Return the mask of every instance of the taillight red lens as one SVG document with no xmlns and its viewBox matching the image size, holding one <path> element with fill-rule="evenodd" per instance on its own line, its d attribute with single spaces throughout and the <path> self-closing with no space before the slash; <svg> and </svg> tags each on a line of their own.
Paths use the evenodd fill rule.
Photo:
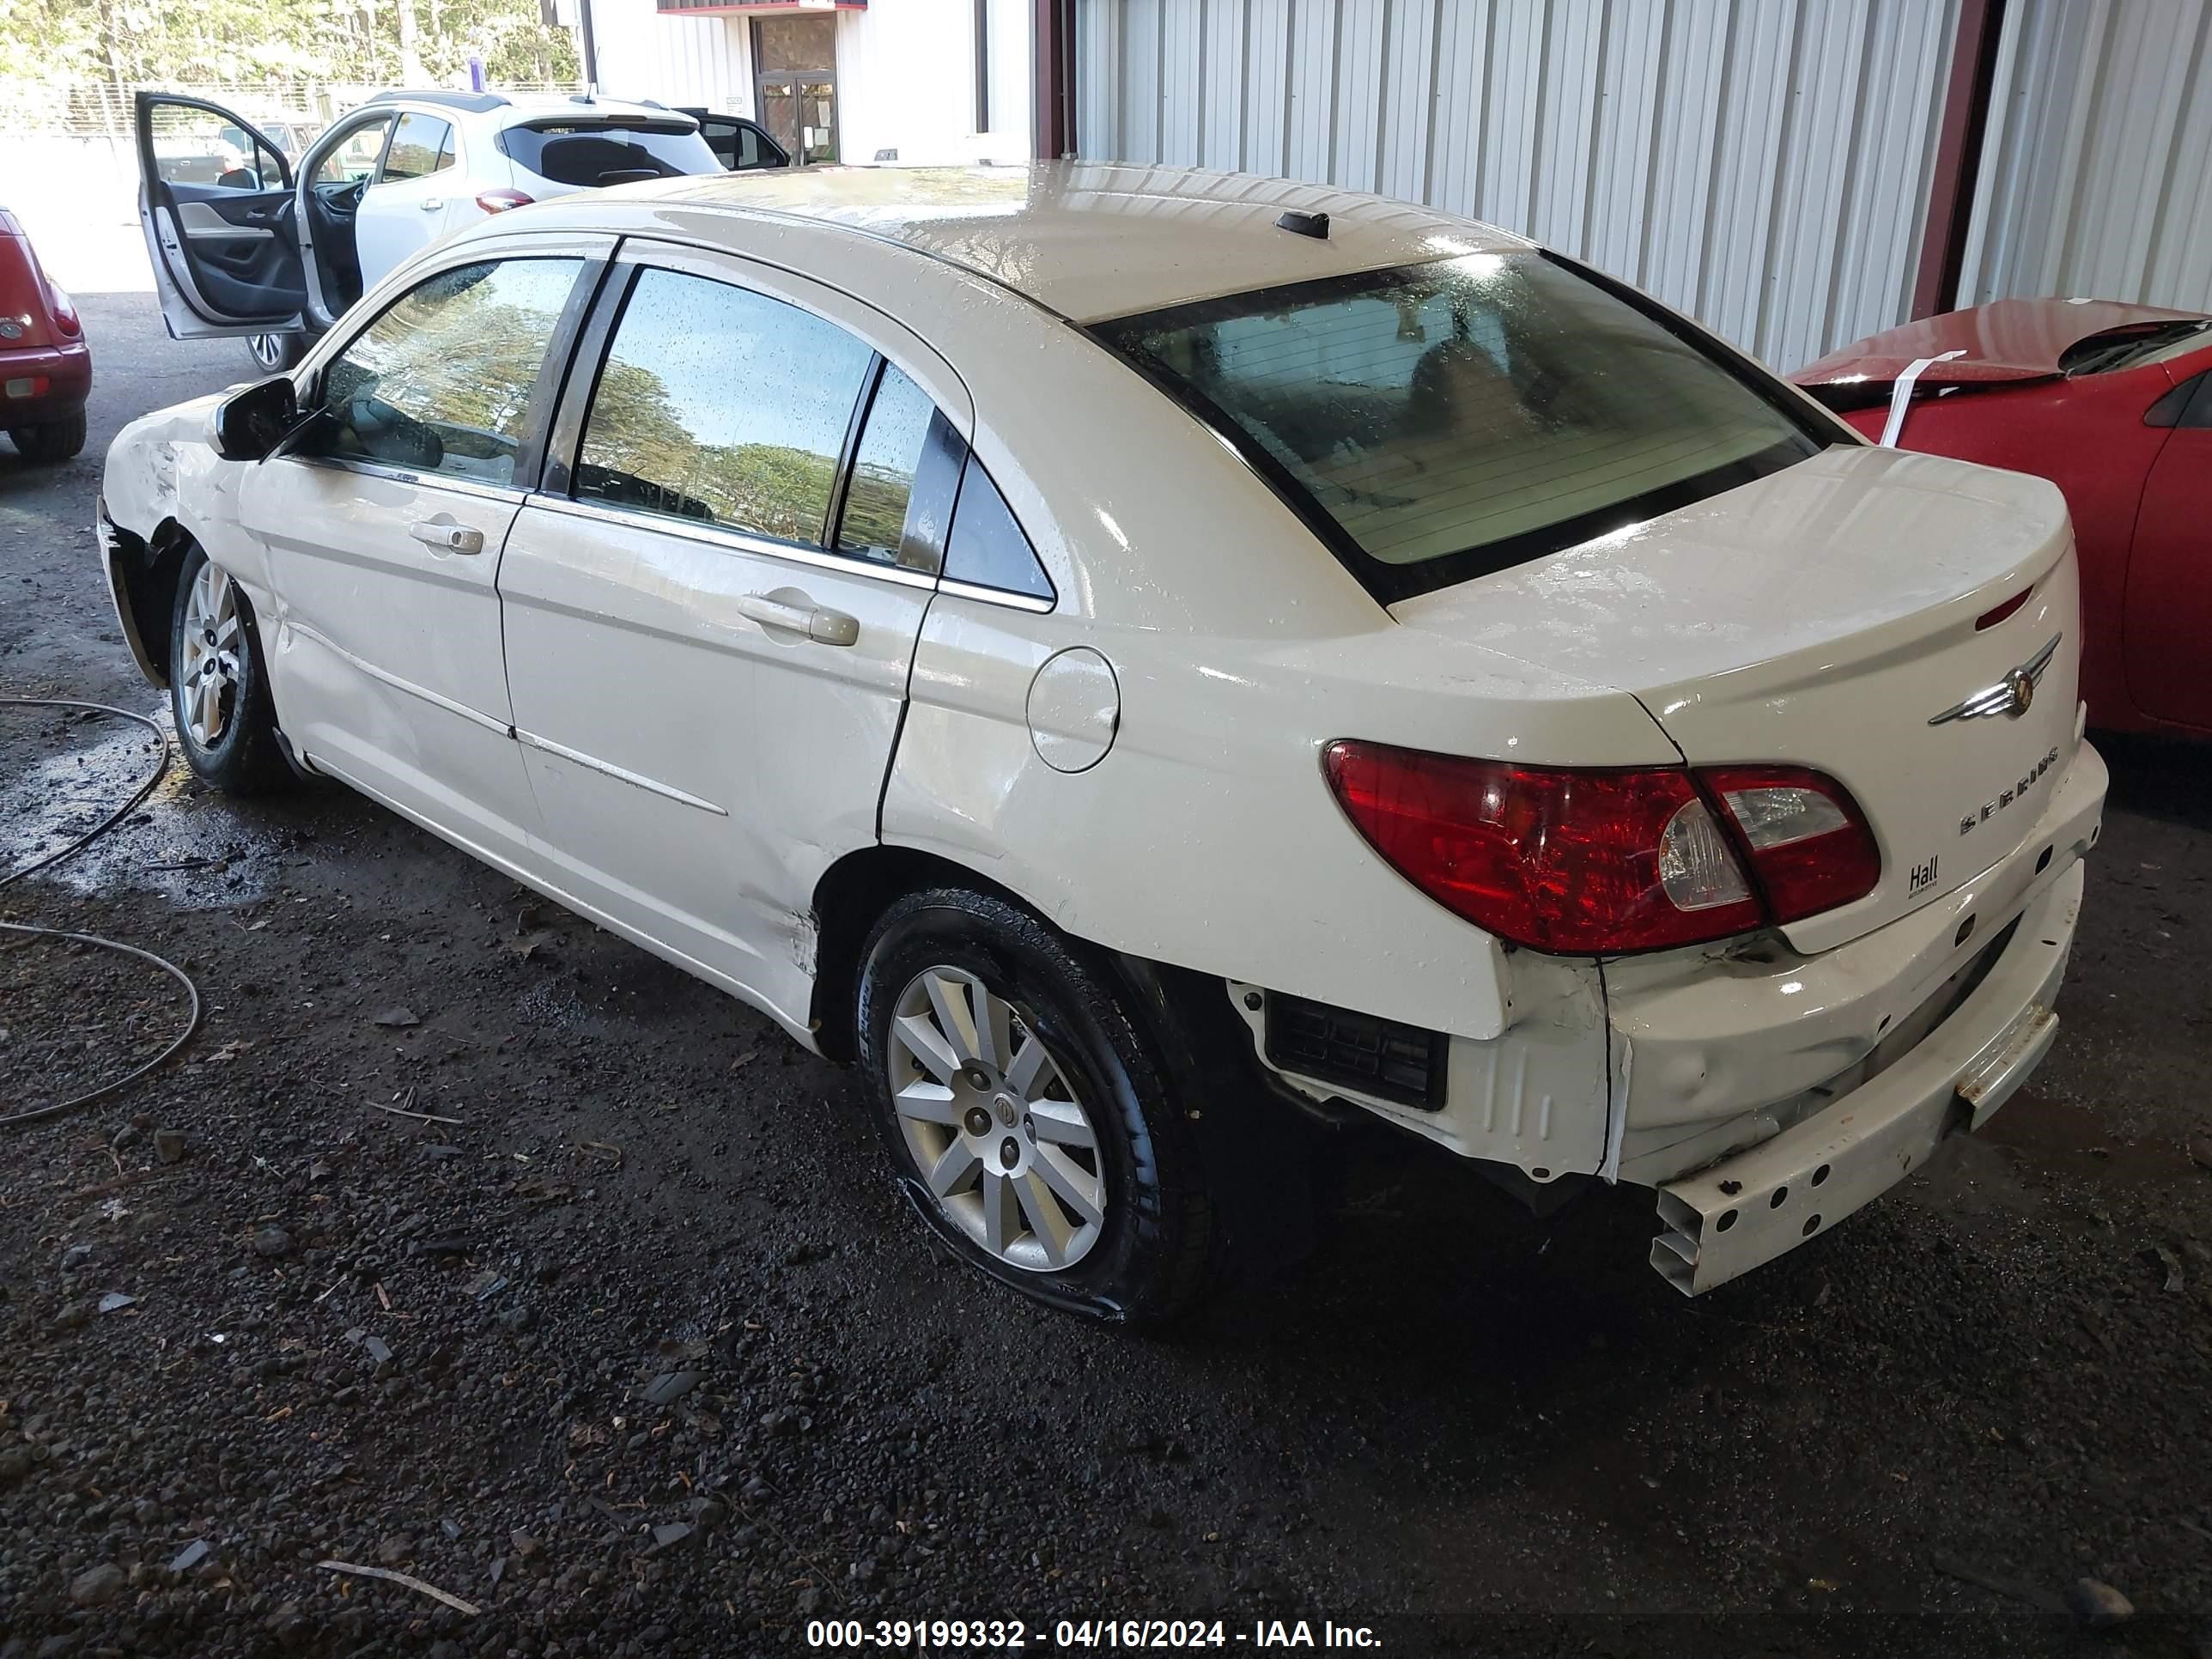
<svg viewBox="0 0 2212 1659">
<path fill-rule="evenodd" d="M 1857 804 L 1842 785 L 1823 774 L 1806 769 L 1774 766 L 1700 768 L 1698 776 L 1725 807 L 1747 849 L 1774 921 L 1784 924 L 1850 902 L 1869 893 L 1881 879 L 1881 860 L 1875 838 Z"/>
<path fill-rule="evenodd" d="M 1551 953 L 1607 955 L 1698 943 L 1756 928 L 1763 919 L 1734 854 L 1684 769 L 1541 769 L 1445 756 L 1342 739 L 1328 745 L 1324 763 L 1329 784 L 1353 823 L 1382 856 L 1423 892 L 1500 938 Z"/>
<path fill-rule="evenodd" d="M 477 205 L 488 214 L 494 214 L 531 204 L 534 198 L 519 190 L 501 188 L 485 191 L 477 195 L 475 199 Z"/>
<path fill-rule="evenodd" d="M 51 317 L 57 331 L 69 338 L 76 338 L 82 334 L 82 324 L 68 293 L 49 281 L 48 289 Z"/>
</svg>

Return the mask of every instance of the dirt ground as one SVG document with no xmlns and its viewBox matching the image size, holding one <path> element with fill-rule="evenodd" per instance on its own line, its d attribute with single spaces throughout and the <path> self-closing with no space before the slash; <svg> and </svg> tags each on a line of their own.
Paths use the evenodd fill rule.
<svg viewBox="0 0 2212 1659">
<path fill-rule="evenodd" d="M 1334 1149 L 1346 1173 L 1316 1254 L 1165 1340 L 1077 1327 L 955 1273 L 902 1209 L 850 1076 L 799 1052 L 764 1021 L 334 786 L 245 807 L 173 776 L 93 853 L 0 892 L 0 919 L 109 934 L 176 959 L 206 997 L 205 1026 L 180 1064 L 83 1115 L 0 1135 L 0 1655 L 774 1655 L 804 1650 L 810 1619 L 1024 1620 L 1029 1649 L 1061 1652 L 1057 1622 L 1148 1614 L 1221 1621 L 1224 1648 L 1261 1646 L 1268 1619 L 1371 1626 L 1384 1652 L 1586 1653 L 2212 1653 L 2212 757 L 2180 747 L 2112 744 L 2114 787 L 2052 1057 L 2027 1093 L 1881 1203 L 1769 1268 L 1692 1304 L 1646 1267 L 1650 1195 L 1626 1192 L 1532 1223 L 1468 1170 L 1380 1132 Z M 246 374 L 241 345 L 171 343 L 145 295 L 79 295 L 98 356 L 93 444 L 77 465 L 34 471 L 0 442 L 0 694 L 77 696 L 157 711 L 115 629 L 88 527 L 103 447 L 125 418 Z M 179 996 L 154 969 L 84 949 L 0 934 L 0 1114 L 60 1097 L 153 1054 L 181 1016 Z M 98 819 L 148 763 L 146 735 L 116 722 L 0 708 L 0 872 Z M 2084 1576 L 2118 1588 L 2137 1612 L 2108 1632 L 2083 1630 L 2061 1600 Z M 405 1573 L 480 1608 L 472 1617 L 406 1586 L 319 1566 L 334 1560 Z"/>
</svg>

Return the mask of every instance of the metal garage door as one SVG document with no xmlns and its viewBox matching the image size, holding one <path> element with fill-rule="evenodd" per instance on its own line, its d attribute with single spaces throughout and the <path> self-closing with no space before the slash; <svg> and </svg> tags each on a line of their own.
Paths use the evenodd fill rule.
<svg viewBox="0 0 2212 1659">
<path fill-rule="evenodd" d="M 1080 154 L 1091 158 L 1198 165 L 1284 175 L 1426 202 L 1525 233 L 1635 282 L 1785 370 L 1908 315 L 1957 0 L 1078 0 L 1076 98 Z"/>
</svg>

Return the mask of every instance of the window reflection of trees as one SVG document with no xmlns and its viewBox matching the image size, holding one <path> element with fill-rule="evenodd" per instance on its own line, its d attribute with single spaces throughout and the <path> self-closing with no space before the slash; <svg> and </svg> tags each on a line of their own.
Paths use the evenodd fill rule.
<svg viewBox="0 0 2212 1659">
<path fill-rule="evenodd" d="M 397 303 L 331 365 L 323 401 L 338 421 L 336 450 L 379 459 L 374 433 L 359 428 L 357 409 L 363 403 L 379 404 L 436 432 L 455 471 L 482 480 L 507 483 L 543 358 L 578 268 L 574 260 L 515 260 L 465 267 L 430 278 Z"/>
<path fill-rule="evenodd" d="M 578 493 L 587 499 L 726 525 L 780 539 L 817 544 L 823 532 L 844 428 L 870 354 L 841 330 L 793 307 L 720 283 L 655 272 L 642 280 L 596 387 L 579 459 Z M 720 394 L 701 402 L 702 370 L 711 360 Z M 714 441 L 701 431 L 710 427 L 758 433 L 738 441 Z M 645 305 L 646 281 L 659 283 Z M 689 385 L 672 392 L 670 376 Z"/>
<path fill-rule="evenodd" d="M 633 362 L 609 361 L 597 388 L 579 470 L 580 493 L 615 504 L 738 526 L 782 539 L 814 543 L 820 537 L 835 476 L 836 457 L 789 445 L 754 441 L 732 445 L 702 443 L 692 432 L 659 373 Z"/>
<path fill-rule="evenodd" d="M 850 551 L 879 550 L 895 556 L 901 542 L 912 482 L 912 468 L 863 461 L 855 464 L 841 523 L 840 545 Z"/>
</svg>

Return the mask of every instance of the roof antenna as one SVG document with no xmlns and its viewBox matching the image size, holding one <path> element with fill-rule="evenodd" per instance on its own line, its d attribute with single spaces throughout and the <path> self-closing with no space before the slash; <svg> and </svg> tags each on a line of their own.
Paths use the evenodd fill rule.
<svg viewBox="0 0 2212 1659">
<path fill-rule="evenodd" d="M 1328 240 L 1329 228 L 1329 215 L 1324 211 L 1311 211 L 1288 210 L 1282 213 L 1276 222 L 1279 228 L 1292 233 L 1317 240 Z"/>
</svg>

